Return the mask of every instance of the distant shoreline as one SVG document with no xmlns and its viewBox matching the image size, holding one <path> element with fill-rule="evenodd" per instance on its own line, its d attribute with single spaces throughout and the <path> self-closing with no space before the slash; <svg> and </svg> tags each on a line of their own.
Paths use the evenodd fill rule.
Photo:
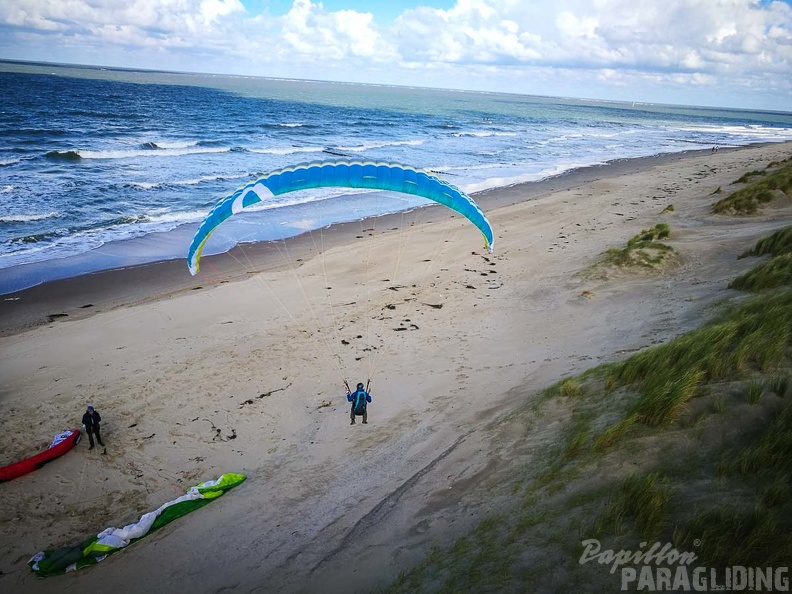
<svg viewBox="0 0 792 594">
<path fill-rule="evenodd" d="M 12 295 L 34 287 L 77 277 L 158 264 L 181 259 L 186 253 L 198 223 L 182 224 L 168 231 L 155 232 L 139 237 L 110 242 L 89 251 L 61 258 L 22 264 L 0 269 L 0 296 Z M 602 164 L 579 167 L 534 181 L 523 182 L 470 193 L 483 209 L 500 207 L 529 199 L 566 184 L 590 181 L 601 175 L 614 176 L 631 169 L 640 163 L 660 164 L 693 155 L 709 153 L 711 149 L 693 149 L 688 151 L 614 160 Z M 760 146 L 767 143 L 757 143 L 723 149 L 730 150 Z M 333 223 L 330 225 L 359 224 L 366 219 Z M 383 219 L 389 215 L 378 215 L 370 218 Z M 433 204 L 419 209 L 429 208 L 434 213 Z M 266 243 L 270 239 L 262 239 L 260 243 Z M 418 220 L 427 220 L 422 214 Z M 246 247 L 255 242 L 246 242 Z"/>
<path fill-rule="evenodd" d="M 336 84 L 352 84 L 368 87 L 418 89 L 430 91 L 443 91 L 502 95 L 506 96 L 535 97 L 563 101 L 600 104 L 621 104 L 637 106 L 658 106 L 688 109 L 711 109 L 736 112 L 747 111 L 758 113 L 789 115 L 792 110 L 758 109 L 719 105 L 683 104 L 659 102 L 601 99 L 590 97 L 560 96 L 512 92 L 495 92 L 471 89 L 421 86 L 387 83 L 370 83 L 354 81 L 302 78 L 241 74 L 232 74 L 204 71 L 176 70 L 164 70 L 160 69 L 89 64 L 7 59 L 0 59 L 0 64 L 40 68 L 48 68 L 81 69 L 101 72 L 136 73 L 158 75 L 171 75 L 191 77 L 220 77 L 285 81 L 296 80 L 302 82 Z"/>
<path fill-rule="evenodd" d="M 213 274 L 200 273 L 195 278 L 190 275 L 184 258 L 173 259 L 74 275 L 3 293 L 0 303 L 0 336 L 12 334 L 49 321 L 53 315 L 76 319 L 120 306 L 144 302 L 188 290 L 244 279 L 254 272 L 285 266 L 282 255 L 272 242 L 245 243 L 225 253 L 205 256 L 202 261 L 207 269 L 211 267 Z M 556 192 L 560 192 L 601 179 L 607 179 L 710 153 L 710 149 L 697 149 L 689 151 L 610 161 L 604 164 L 573 169 L 545 179 L 482 191 L 471 195 L 485 212 Z M 322 231 L 324 249 L 352 243 L 368 219 L 335 224 Z M 454 212 L 439 205 L 419 208 L 410 219 L 417 225 L 453 218 Z M 314 247 L 310 232 L 284 240 L 293 259 L 309 257 Z M 400 223 L 402 215 L 397 213 L 376 217 L 379 228 L 392 228 Z M 720 152 L 745 150 L 780 143 L 755 143 L 750 145 L 720 148 Z M 185 257 L 191 232 L 185 235 Z"/>
</svg>

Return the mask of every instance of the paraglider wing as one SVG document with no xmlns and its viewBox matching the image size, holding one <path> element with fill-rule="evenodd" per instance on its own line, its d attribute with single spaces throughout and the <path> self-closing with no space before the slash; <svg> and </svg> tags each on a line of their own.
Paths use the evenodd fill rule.
<svg viewBox="0 0 792 594">
<path fill-rule="evenodd" d="M 420 196 L 444 205 L 466 217 L 483 233 L 486 248 L 492 252 L 494 239 L 492 229 L 485 215 L 476 203 L 461 190 L 435 176 L 408 166 L 390 163 L 351 161 L 333 161 L 302 164 L 274 171 L 241 187 L 220 201 L 208 214 L 197 230 L 188 251 L 188 264 L 191 274 L 195 275 L 198 271 L 200 258 L 204 245 L 215 228 L 231 216 L 240 212 L 245 208 L 274 196 L 300 190 L 324 187 L 343 187 L 392 191 Z"/>
</svg>

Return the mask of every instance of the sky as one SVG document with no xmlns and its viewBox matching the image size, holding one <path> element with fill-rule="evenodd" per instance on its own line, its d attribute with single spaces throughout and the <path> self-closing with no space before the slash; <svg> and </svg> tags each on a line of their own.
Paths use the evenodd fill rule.
<svg viewBox="0 0 792 594">
<path fill-rule="evenodd" d="M 792 111 L 792 0 L 194 0 L 0 0 L 0 59 L 64 63 L 131 68 L 433 87 L 563 97 Z"/>
</svg>

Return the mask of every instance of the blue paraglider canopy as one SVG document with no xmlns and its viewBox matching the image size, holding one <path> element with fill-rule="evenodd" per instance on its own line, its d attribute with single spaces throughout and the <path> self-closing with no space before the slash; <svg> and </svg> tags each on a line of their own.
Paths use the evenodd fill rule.
<svg viewBox="0 0 792 594">
<path fill-rule="evenodd" d="M 247 207 L 265 200 L 269 197 L 306 189 L 326 187 L 343 187 L 392 191 L 420 196 L 441 204 L 463 215 L 483 233 L 486 248 L 491 252 L 495 243 L 490 223 L 478 205 L 463 191 L 433 175 L 412 167 L 391 163 L 360 161 L 331 161 L 301 164 L 277 170 L 244 185 L 220 201 L 209 213 L 200 225 L 189 248 L 187 258 L 190 271 L 194 276 L 198 271 L 204 245 L 216 227 L 233 215 L 242 211 Z"/>
</svg>

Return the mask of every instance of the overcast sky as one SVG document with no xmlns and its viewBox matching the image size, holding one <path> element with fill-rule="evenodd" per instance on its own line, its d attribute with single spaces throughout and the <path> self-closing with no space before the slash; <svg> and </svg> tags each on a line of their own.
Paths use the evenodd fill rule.
<svg viewBox="0 0 792 594">
<path fill-rule="evenodd" d="M 792 111 L 792 0 L 326 0 L 322 2 L 307 0 L 0 0 L 0 58 L 136 68 L 440 87 L 558 96 Z"/>
</svg>

